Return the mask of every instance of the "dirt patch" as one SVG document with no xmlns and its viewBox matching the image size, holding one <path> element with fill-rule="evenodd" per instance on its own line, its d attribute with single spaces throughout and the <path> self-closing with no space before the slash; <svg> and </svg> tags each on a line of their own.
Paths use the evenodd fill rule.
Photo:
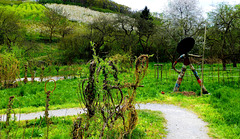
<svg viewBox="0 0 240 139">
<path fill-rule="evenodd" d="M 186 91 L 182 91 L 184 92 L 176 92 L 182 94 L 186 96 L 196 96 L 196 93 L 192 91 L 188 92 Z"/>
</svg>

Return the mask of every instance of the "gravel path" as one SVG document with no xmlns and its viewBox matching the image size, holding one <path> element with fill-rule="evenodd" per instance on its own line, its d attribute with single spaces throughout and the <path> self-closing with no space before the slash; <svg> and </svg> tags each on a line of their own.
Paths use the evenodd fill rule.
<svg viewBox="0 0 240 139">
<path fill-rule="evenodd" d="M 43 81 L 46 81 L 50 79 L 54 79 L 55 81 L 60 80 L 64 80 L 64 76 L 55 76 L 53 77 L 45 77 L 44 76 Z M 36 77 L 35 76 L 34 81 L 41 82 L 41 81 L 40 77 Z M 29 83 L 30 82 L 32 81 L 31 77 L 27 77 Z M 16 81 L 22 81 L 25 79 L 23 78 L 19 78 L 21 79 L 17 79 Z M 68 76 L 67 79 L 71 79 L 75 77 Z M 52 82 L 51 80 L 50 82 Z"/>
<path fill-rule="evenodd" d="M 49 115 L 50 117 L 57 116 L 57 117 L 64 116 L 68 116 L 75 115 L 79 114 L 84 113 L 84 110 L 79 108 L 70 108 L 66 109 L 52 110 L 49 110 Z M 25 113 L 21 114 L 17 114 L 15 115 L 16 119 L 16 121 L 23 120 L 31 120 L 37 118 L 43 117 L 45 112 L 43 111 L 39 112 L 31 113 L 23 114 Z M 0 114 L 0 121 L 6 121 L 6 115 L 2 115 L 2 117 Z M 13 117 L 13 116 L 14 115 L 10 116 Z"/>
<path fill-rule="evenodd" d="M 199 118 L 198 117 L 198 116 L 191 112 L 187 110 L 173 105 L 161 104 L 151 104 L 147 103 L 149 104 L 139 104 L 138 110 L 139 109 L 146 109 L 154 111 L 161 111 L 164 115 L 164 116 L 167 121 L 167 131 L 169 132 L 166 138 L 169 139 L 210 139 L 210 138 L 207 134 L 208 130 L 206 126 L 207 124 Z"/>
<path fill-rule="evenodd" d="M 210 139 L 210 138 L 207 134 L 208 130 L 206 126 L 208 124 L 204 122 L 198 117 L 198 116 L 191 112 L 187 110 L 173 105 L 161 104 L 153 104 L 147 103 L 149 104 L 138 104 L 136 108 L 139 109 L 143 110 L 145 109 L 155 111 L 161 111 L 164 115 L 164 116 L 167 121 L 167 128 L 168 134 L 166 138 L 169 139 Z M 78 108 L 69 108 L 71 109 L 50 110 L 49 113 L 50 116 L 59 116 L 76 115 L 84 112 L 82 109 Z M 16 114 L 17 120 L 26 120 L 35 119 L 35 117 L 39 118 L 40 116 L 44 116 L 44 112 L 35 112 L 37 113 L 20 114 L 22 115 Z M 0 120 L 5 121 L 6 119 L 6 115 L 3 115 Z"/>
</svg>

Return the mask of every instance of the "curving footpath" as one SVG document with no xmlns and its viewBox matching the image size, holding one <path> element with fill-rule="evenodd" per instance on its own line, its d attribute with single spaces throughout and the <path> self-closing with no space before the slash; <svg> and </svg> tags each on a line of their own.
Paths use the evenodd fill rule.
<svg viewBox="0 0 240 139">
<path fill-rule="evenodd" d="M 199 118 L 198 117 L 198 116 L 191 112 L 187 110 L 173 105 L 161 104 L 153 104 L 147 103 L 149 104 L 139 104 L 138 110 L 139 109 L 146 109 L 154 111 L 161 111 L 164 115 L 164 116 L 167 121 L 167 128 L 168 134 L 166 138 L 169 139 L 210 139 L 210 138 L 207 133 L 208 131 L 207 126 L 206 128 L 207 123 L 206 123 Z"/>
<path fill-rule="evenodd" d="M 207 133 L 208 131 L 207 126 L 206 128 L 207 123 L 206 123 L 199 118 L 198 117 L 198 116 L 191 112 L 187 110 L 173 105 L 161 104 L 154 104 L 148 103 L 146 104 L 137 104 L 136 108 L 139 109 L 143 110 L 145 109 L 155 111 L 161 111 L 164 115 L 164 116 L 167 121 L 167 128 L 168 134 L 166 138 L 169 139 L 210 139 L 210 138 Z M 69 109 L 50 110 L 49 112 L 49 116 L 61 116 L 76 115 L 84 112 L 83 109 L 77 108 L 71 108 Z M 22 114 L 17 114 L 15 115 L 18 121 L 19 120 L 29 120 L 37 118 L 40 118 L 40 116 L 44 116 L 44 112 L 38 112 L 34 113 Z M 5 121 L 6 119 L 6 115 L 3 115 L 0 120 L 1 121 Z"/>
</svg>

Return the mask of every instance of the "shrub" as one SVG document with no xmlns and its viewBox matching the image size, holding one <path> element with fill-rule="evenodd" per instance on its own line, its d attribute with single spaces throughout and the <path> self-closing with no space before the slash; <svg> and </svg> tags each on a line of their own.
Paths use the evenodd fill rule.
<svg viewBox="0 0 240 139">
<path fill-rule="evenodd" d="M 0 26 L 0 44 L 6 44 L 11 50 L 11 45 L 21 41 L 23 37 L 23 35 L 22 33 L 24 29 L 18 24 L 20 24 L 20 20 L 14 11 L 6 8 L 4 7 L 0 7 Z"/>
<path fill-rule="evenodd" d="M 126 70 L 130 69 L 131 65 L 131 56 L 128 54 L 120 55 L 122 54 L 116 54 L 110 57 L 110 59 L 116 64 L 120 67 L 120 71 L 123 72 L 128 71 Z"/>
<path fill-rule="evenodd" d="M 61 62 L 65 63 L 69 62 L 72 63 L 79 59 L 83 59 L 88 60 L 92 58 L 92 53 L 90 45 L 90 40 L 85 37 L 82 35 L 69 35 L 63 38 L 59 44 L 59 49 L 62 51 L 61 56 Z"/>
<path fill-rule="evenodd" d="M 10 53 L 6 53 L 6 51 L 4 54 L 0 54 L 0 87 L 7 88 L 16 86 L 16 84 L 14 84 L 15 81 L 18 76 L 19 78 L 19 61 L 15 58 L 14 54 Z"/>
</svg>

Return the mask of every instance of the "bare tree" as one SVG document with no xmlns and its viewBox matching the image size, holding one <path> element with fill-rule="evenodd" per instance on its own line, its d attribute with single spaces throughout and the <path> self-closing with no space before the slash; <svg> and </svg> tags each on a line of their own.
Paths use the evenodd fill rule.
<svg viewBox="0 0 240 139">
<path fill-rule="evenodd" d="M 164 33 L 167 43 L 163 46 L 164 48 L 165 54 L 167 54 L 170 60 L 173 61 L 176 56 L 178 55 L 176 52 L 176 47 L 179 41 L 184 38 L 187 37 L 193 37 L 196 41 L 197 46 L 200 41 L 198 40 L 203 40 L 203 34 L 201 31 L 203 28 L 204 19 L 201 13 L 201 9 L 198 4 L 198 0 L 170 0 L 169 4 L 164 14 L 164 26 L 163 24 L 165 35 Z"/>
<path fill-rule="evenodd" d="M 136 36 L 134 32 L 134 19 L 127 16 L 126 16 L 119 14 L 115 20 L 114 21 L 114 25 L 116 29 L 114 36 L 117 42 L 120 46 L 125 52 L 131 52 L 133 48 L 136 44 Z"/>
<path fill-rule="evenodd" d="M 54 8 L 50 9 L 46 9 L 45 12 L 45 17 L 43 17 L 42 22 L 42 23 L 46 28 L 46 32 L 49 36 L 49 41 L 52 42 L 53 36 L 56 33 L 60 32 L 62 37 L 69 32 L 69 28 L 67 26 L 70 24 L 67 24 L 67 20 L 65 15 L 63 13 L 63 9 L 59 8 Z"/>
<path fill-rule="evenodd" d="M 111 19 L 105 16 L 103 16 L 98 18 L 95 21 L 89 25 L 89 27 L 91 31 L 89 35 L 89 39 L 95 43 L 95 49 L 98 56 L 100 53 L 101 48 L 103 50 L 107 43 L 110 43 L 114 41 L 113 34 L 115 31 L 115 29 L 113 19 Z"/>
<path fill-rule="evenodd" d="M 198 5 L 198 0 L 171 0 L 169 3 L 169 4 L 168 8 L 166 12 L 166 16 L 167 20 L 169 20 L 172 27 L 172 29 L 180 38 L 181 39 L 188 36 L 193 36 L 197 34 L 204 20 L 202 14 L 200 7 Z"/>
</svg>

